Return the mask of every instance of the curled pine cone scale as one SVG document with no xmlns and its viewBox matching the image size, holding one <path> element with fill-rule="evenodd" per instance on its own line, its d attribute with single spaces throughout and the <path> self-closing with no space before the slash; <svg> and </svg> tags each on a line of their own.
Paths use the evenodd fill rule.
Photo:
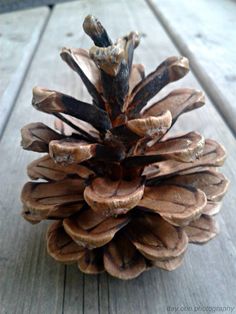
<svg viewBox="0 0 236 314">
<path fill-rule="evenodd" d="M 213 139 L 206 139 L 200 134 L 194 131 L 174 136 L 168 136 L 168 132 L 181 114 L 198 108 L 204 105 L 204 96 L 202 92 L 187 88 L 176 89 L 157 102 L 149 102 L 166 85 L 185 76 L 189 70 L 188 60 L 184 57 L 169 57 L 151 73 L 145 76 L 144 66 L 140 64 L 133 64 L 133 54 L 140 41 L 140 35 L 134 31 L 113 43 L 103 25 L 93 16 L 87 16 L 83 24 L 84 30 L 94 42 L 94 46 L 88 51 L 83 49 L 62 48 L 61 57 L 80 77 L 92 99 L 91 104 L 59 92 L 39 87 L 34 87 L 32 105 L 38 110 L 55 116 L 54 130 L 41 122 L 28 124 L 22 128 L 22 145 L 24 149 L 44 153 L 42 157 L 31 162 L 27 169 L 28 175 L 32 181 L 26 183 L 22 190 L 23 216 L 26 220 L 34 224 L 46 219 L 53 220 L 47 232 L 47 251 L 57 261 L 67 263 L 77 263 L 79 269 L 84 273 L 95 274 L 105 271 L 119 279 L 133 279 L 152 266 L 172 271 L 180 266 L 189 243 L 205 243 L 217 234 L 218 229 L 213 216 L 219 212 L 221 201 L 230 182 L 216 169 L 224 164 L 225 156 L 225 149 Z"/>
</svg>

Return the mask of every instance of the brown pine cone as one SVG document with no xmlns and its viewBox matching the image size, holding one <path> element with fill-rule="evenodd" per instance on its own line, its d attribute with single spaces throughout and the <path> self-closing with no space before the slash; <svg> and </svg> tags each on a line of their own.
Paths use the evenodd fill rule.
<svg viewBox="0 0 236 314">
<path fill-rule="evenodd" d="M 92 39 L 95 45 L 89 51 L 82 49 L 62 49 L 61 58 L 79 75 L 92 98 L 92 104 L 86 103 L 64 94 L 55 91 L 37 87 L 33 89 L 33 105 L 36 109 L 56 116 L 55 131 L 42 123 L 32 123 L 22 128 L 22 145 L 24 149 L 47 154 L 28 165 L 28 175 L 33 180 L 43 179 L 47 182 L 27 182 L 22 190 L 23 213 L 24 218 L 32 223 L 37 223 L 45 219 L 55 220 L 49 228 L 47 235 L 47 246 L 49 254 L 58 261 L 68 263 L 77 263 L 80 270 L 86 273 L 95 274 L 105 270 L 113 276 L 123 279 L 132 279 L 151 267 L 173 270 L 181 264 L 189 242 L 198 243 L 205 243 L 216 235 L 218 230 L 213 216 L 220 210 L 220 202 L 228 187 L 228 180 L 215 169 L 225 161 L 225 151 L 218 143 L 195 132 L 191 132 L 175 137 L 167 137 L 167 133 L 182 113 L 201 107 L 204 103 L 204 93 L 190 89 L 176 89 L 162 99 L 150 105 L 149 101 L 166 85 L 183 77 L 189 70 L 188 60 L 184 57 L 169 57 L 146 77 L 142 64 L 132 64 L 134 49 L 138 46 L 140 38 L 138 33 L 132 32 L 113 43 L 99 21 L 92 16 L 86 16 L 83 26 L 85 31 Z"/>
</svg>

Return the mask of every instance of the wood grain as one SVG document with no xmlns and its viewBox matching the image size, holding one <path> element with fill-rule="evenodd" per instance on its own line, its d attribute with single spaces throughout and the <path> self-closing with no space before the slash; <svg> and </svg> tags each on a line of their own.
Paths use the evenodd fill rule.
<svg viewBox="0 0 236 314">
<path fill-rule="evenodd" d="M 236 292 L 236 252 L 234 240 L 236 236 L 234 207 L 236 202 L 236 195 L 232 192 L 228 194 L 224 201 L 222 212 L 219 216 L 221 233 L 215 240 L 204 246 L 189 246 L 185 262 L 181 268 L 171 273 L 160 270 L 152 270 L 143 274 L 133 281 L 124 282 L 104 274 L 97 276 L 82 275 L 75 265 L 63 267 L 46 255 L 45 233 L 47 223 L 31 226 L 19 216 L 21 206 L 19 198 L 20 189 L 26 178 L 25 168 L 28 162 L 37 156 L 36 154 L 23 151 L 19 146 L 20 138 L 19 130 L 25 123 L 41 121 L 52 126 L 52 118 L 33 109 L 30 104 L 32 87 L 36 84 L 67 93 L 84 101 L 90 100 L 79 79 L 60 59 L 58 54 L 62 46 L 91 47 L 91 42 L 84 35 L 81 27 L 84 16 L 90 13 L 98 16 L 114 38 L 131 30 L 137 30 L 146 34 L 136 52 L 135 61 L 144 63 L 148 72 L 156 68 L 159 63 L 168 56 L 179 54 L 170 39 L 143 0 L 111 2 L 107 0 L 95 1 L 82 1 L 58 5 L 53 12 L 36 54 L 34 58 L 1 141 L 0 171 L 1 175 L 0 201 L 0 238 L 1 244 L 0 267 L 0 304 L 2 313 L 44 313 L 48 314 L 99 313 L 152 313 L 169 313 L 167 306 L 235 306 Z M 236 151 L 235 139 L 219 115 L 211 102 L 207 99 L 207 105 L 201 109 L 184 115 L 176 125 L 176 130 L 186 131 L 195 130 L 220 141 L 225 145 L 229 156 L 223 171 L 231 180 L 231 191 L 236 183 L 236 171 L 235 167 Z M 185 79 L 166 88 L 161 92 L 162 96 L 175 86 L 200 87 L 193 75 L 189 74 Z"/>
<path fill-rule="evenodd" d="M 49 15 L 49 9 L 45 7 L 43 8 L 1 15 L 0 20 L 0 45 L 1 49 L 0 60 L 0 71 L 1 75 L 0 94 L 0 137 L 6 122 L 10 114 L 16 98 L 31 60 L 41 36 Z"/>
<path fill-rule="evenodd" d="M 158 18 L 161 22 L 180 51 L 190 59 L 193 71 L 200 81 L 229 126 L 236 134 L 236 125 L 235 121 L 236 115 L 235 99 L 236 95 L 236 74 L 235 70 L 236 58 L 236 4 L 234 1 L 226 0 L 207 1 L 203 0 L 194 1 L 180 0 L 177 5 L 175 0 L 146 0 L 150 5 Z"/>
</svg>

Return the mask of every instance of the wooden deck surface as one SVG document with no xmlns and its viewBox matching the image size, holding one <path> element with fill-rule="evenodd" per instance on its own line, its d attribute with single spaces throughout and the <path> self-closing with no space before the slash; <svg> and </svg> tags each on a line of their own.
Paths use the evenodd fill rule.
<svg viewBox="0 0 236 314">
<path fill-rule="evenodd" d="M 224 120 L 216 108 L 220 105 L 215 98 L 207 99 L 206 105 L 201 109 L 189 113 L 180 118 L 176 129 L 187 131 L 195 130 L 224 144 L 228 152 L 228 157 L 223 170 L 224 174 L 231 180 L 231 188 L 224 200 L 222 211 L 218 216 L 221 232 L 219 236 L 204 246 L 190 245 L 183 265 L 175 271 L 152 270 L 143 274 L 135 280 L 124 282 L 106 275 L 90 276 L 81 274 L 75 265 L 65 266 L 57 263 L 46 254 L 45 233 L 48 225 L 45 221 L 33 226 L 23 220 L 20 215 L 21 205 L 19 197 L 21 188 L 26 179 L 26 165 L 34 158 L 36 154 L 23 151 L 20 146 L 20 127 L 30 122 L 42 121 L 52 125 L 52 120 L 49 116 L 36 111 L 31 106 L 31 91 L 33 86 L 38 85 L 62 91 L 85 100 L 88 96 L 77 76 L 60 60 L 59 54 L 61 47 L 90 47 L 91 43 L 82 31 L 81 23 L 87 14 L 95 14 L 110 31 L 111 36 L 115 38 L 134 29 L 146 34 L 135 54 L 135 61 L 144 63 L 147 73 L 152 70 L 168 56 L 183 54 L 183 50 L 176 43 L 180 37 L 173 38 L 163 23 L 163 16 L 175 29 L 185 21 L 184 17 L 178 25 L 174 26 L 173 10 L 166 10 L 171 1 L 152 1 L 152 7 L 144 0 L 127 1 L 91 0 L 82 0 L 55 6 L 51 12 L 44 8 L 30 11 L 35 13 L 34 22 L 21 30 L 23 35 L 29 28 L 37 33 L 32 46 L 30 56 L 25 62 L 24 70 L 13 93 L 9 85 L 18 69 L 18 61 L 14 63 L 4 86 L 0 91 L 0 113 L 2 106 L 6 105 L 2 100 L 7 89 L 7 99 L 11 99 L 7 105 L 12 108 L 10 118 L 0 121 L 3 125 L 7 120 L 0 142 L 0 253 L 0 314 L 78 314 L 82 313 L 101 314 L 111 313 L 118 314 L 161 314 L 170 313 L 168 306 L 175 307 L 174 313 L 193 313 L 196 306 L 202 308 L 195 313 L 211 313 L 214 307 L 233 307 L 236 313 L 236 249 L 235 245 L 236 233 L 236 216 L 235 212 L 236 196 L 235 190 L 236 182 L 236 145 L 235 138 L 231 131 L 233 122 L 224 115 Z M 162 93 L 177 86 L 193 87 L 201 89 L 210 94 L 210 87 L 216 85 L 223 103 L 230 103 L 233 108 L 234 103 L 228 95 L 234 92 L 226 83 L 221 85 L 221 81 L 210 79 L 207 86 L 199 75 L 199 82 L 192 73 L 177 83 L 171 84 Z M 221 61 L 214 59 L 214 52 L 211 59 L 207 61 L 203 48 L 201 52 L 188 55 L 195 71 L 195 58 L 204 69 L 204 62 L 210 67 Z M 230 75 L 234 75 L 232 60 L 225 58 L 222 53 L 222 60 L 232 71 Z M 18 55 L 12 54 L 21 61 L 24 42 L 17 50 Z M 179 40 L 188 47 L 190 39 L 184 36 Z M 9 62 L 6 55 L 5 60 L 0 59 L 0 69 Z M 224 76 L 229 75 L 224 67 L 218 70 Z M 6 49 L 6 43 L 0 38 L 1 48 Z M 20 13 L 11 13 L 14 21 L 14 15 Z M 0 31 L 3 35 L 8 31 Z M 210 70 L 205 70 L 210 76 Z M 233 313 L 228 310 L 223 313 Z M 236 118 L 232 111 L 232 118 Z M 0 27 L 2 22 L 0 15 Z"/>
</svg>

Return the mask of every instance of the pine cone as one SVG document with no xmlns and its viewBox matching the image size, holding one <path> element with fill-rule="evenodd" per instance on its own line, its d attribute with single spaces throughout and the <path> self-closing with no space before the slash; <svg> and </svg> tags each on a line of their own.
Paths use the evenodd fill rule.
<svg viewBox="0 0 236 314">
<path fill-rule="evenodd" d="M 188 60 L 184 57 L 170 57 L 158 66 L 156 70 L 145 77 L 144 68 L 141 64 L 132 64 L 134 49 L 139 45 L 140 37 L 138 33 L 132 32 L 113 43 L 99 21 L 92 16 L 86 16 L 83 26 L 84 30 L 93 40 L 94 45 L 89 51 L 82 49 L 62 49 L 61 58 L 79 75 L 92 98 L 92 105 L 55 91 L 37 87 L 33 89 L 33 105 L 36 109 L 56 116 L 55 131 L 42 123 L 32 123 L 22 128 L 22 145 L 24 149 L 47 154 L 28 165 L 28 175 L 33 180 L 43 179 L 47 182 L 27 182 L 22 190 L 23 217 L 31 223 L 37 223 L 45 219 L 55 220 L 49 228 L 47 235 L 47 252 L 58 261 L 68 263 L 77 263 L 80 270 L 86 273 L 95 274 L 105 270 L 113 276 L 123 279 L 132 279 L 151 267 L 173 270 L 181 264 L 189 242 L 203 243 L 214 237 L 218 231 L 213 215 L 219 212 L 220 202 L 228 187 L 228 180 L 215 169 L 225 161 L 225 150 L 218 143 L 195 132 L 170 137 L 165 136 L 181 114 L 200 107 L 204 104 L 204 93 L 190 89 L 176 89 L 162 99 L 150 105 L 149 101 L 166 85 L 183 77 L 189 70 Z"/>
</svg>

